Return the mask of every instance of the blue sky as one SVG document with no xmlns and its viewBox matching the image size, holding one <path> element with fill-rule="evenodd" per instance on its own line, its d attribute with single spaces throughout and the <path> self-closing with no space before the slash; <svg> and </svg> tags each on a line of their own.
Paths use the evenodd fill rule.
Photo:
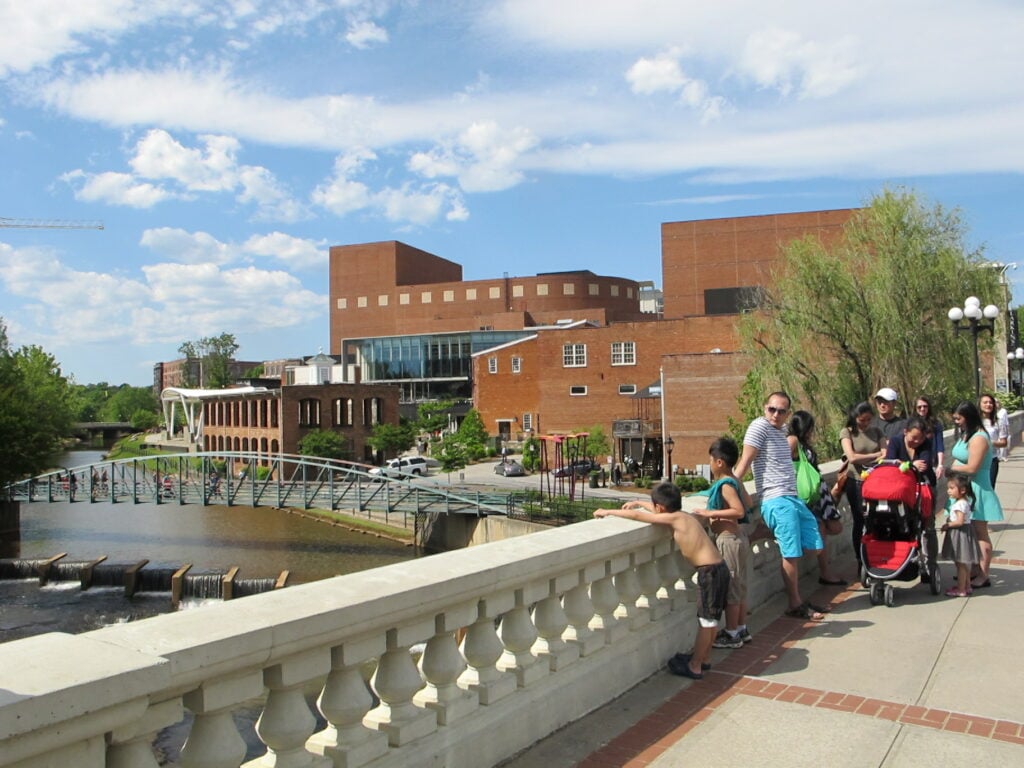
<svg viewBox="0 0 1024 768">
<path fill-rule="evenodd" d="M 0 218 L 103 220 L 104 231 L 0 228 L 0 311 L 13 344 L 41 344 L 79 382 L 150 384 L 153 362 L 175 358 L 181 341 L 228 331 L 238 336 L 242 360 L 312 354 L 328 345 L 327 250 L 330 245 L 397 239 L 463 264 L 466 279 L 573 269 L 659 282 L 661 222 L 858 206 L 885 185 L 914 187 L 931 202 L 961 209 L 973 243 L 995 261 L 1016 262 L 1024 239 L 1020 210 L 1024 165 L 1024 6 L 1011 0 L 860 2 L 632 0 L 444 0 L 0 0 Z M 1020 269 L 1010 273 L 1017 302 L 1024 300 L 1024 254 Z"/>
</svg>

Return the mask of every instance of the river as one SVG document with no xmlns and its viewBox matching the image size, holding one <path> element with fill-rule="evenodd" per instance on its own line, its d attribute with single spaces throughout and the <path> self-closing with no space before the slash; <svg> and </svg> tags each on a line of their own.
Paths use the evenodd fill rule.
<svg viewBox="0 0 1024 768">
<path fill-rule="evenodd" d="M 193 563 L 193 572 L 222 571 L 238 565 L 240 579 L 275 578 L 283 571 L 290 571 L 289 583 L 302 583 L 406 560 L 415 556 L 411 546 L 334 526 L 276 509 L 198 505 L 113 503 L 107 502 L 83 502 L 23 503 L 21 509 L 21 539 L 17 558 L 43 559 L 66 552 L 68 562 L 84 562 L 106 555 L 108 563 L 132 563 L 148 558 L 147 568 L 170 567 Z M 82 592 L 77 582 L 53 584 L 40 588 L 35 580 L 0 580 L 0 642 L 52 631 L 79 633 L 112 623 L 138 619 L 170 611 L 169 593 L 141 593 L 127 600 L 121 588 L 95 588 Z M 101 462 L 103 455 L 100 451 L 72 451 L 59 458 L 60 466 L 72 467 Z M 199 604 L 186 602 L 183 609 L 195 609 Z"/>
</svg>

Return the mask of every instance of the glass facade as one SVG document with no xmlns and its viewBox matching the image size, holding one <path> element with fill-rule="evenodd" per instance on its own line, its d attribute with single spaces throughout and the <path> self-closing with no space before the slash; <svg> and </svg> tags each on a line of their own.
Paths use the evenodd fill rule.
<svg viewBox="0 0 1024 768">
<path fill-rule="evenodd" d="M 358 347 L 362 363 L 362 381 L 385 383 L 399 380 L 472 379 L 472 354 L 512 341 L 532 335 L 534 331 L 484 331 L 361 339 L 350 342 Z"/>
</svg>

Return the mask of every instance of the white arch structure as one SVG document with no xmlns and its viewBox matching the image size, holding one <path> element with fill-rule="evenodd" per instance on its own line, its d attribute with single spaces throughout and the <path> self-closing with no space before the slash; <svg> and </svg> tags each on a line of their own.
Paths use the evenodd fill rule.
<svg viewBox="0 0 1024 768">
<path fill-rule="evenodd" d="M 202 444 L 204 419 L 203 401 L 226 397 L 237 397 L 241 395 L 269 393 L 269 388 L 248 386 L 223 389 L 191 389 L 175 387 L 168 387 L 163 390 L 160 397 L 168 438 L 173 438 L 175 433 L 175 419 L 177 407 L 180 406 L 185 417 L 185 428 L 189 442 Z"/>
</svg>

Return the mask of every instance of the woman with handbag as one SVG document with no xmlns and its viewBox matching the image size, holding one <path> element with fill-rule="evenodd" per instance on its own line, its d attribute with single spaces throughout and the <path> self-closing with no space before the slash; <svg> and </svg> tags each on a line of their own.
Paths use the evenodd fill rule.
<svg viewBox="0 0 1024 768">
<path fill-rule="evenodd" d="M 861 542 L 864 526 L 864 508 L 861 492 L 861 472 L 884 457 L 887 441 L 881 429 L 873 424 L 875 414 L 870 404 L 862 401 L 850 409 L 846 425 L 840 432 L 840 441 L 845 459 L 849 461 L 848 477 L 845 486 L 845 492 L 851 511 L 852 524 L 851 529 L 851 539 L 859 570 L 861 563 Z"/>
<path fill-rule="evenodd" d="M 811 443 L 811 437 L 814 427 L 814 417 L 808 411 L 794 411 L 789 424 L 789 434 L 787 438 L 796 467 L 798 479 L 798 492 L 816 518 L 823 543 L 828 535 L 836 535 L 842 532 L 842 523 L 831 488 L 821 477 L 816 453 Z M 832 574 L 829 563 L 827 547 L 823 547 L 817 556 L 819 571 L 819 584 L 830 586 L 847 586 L 847 581 Z M 816 476 L 816 488 L 811 491 L 810 485 Z M 841 471 L 845 472 L 845 465 Z"/>
</svg>

